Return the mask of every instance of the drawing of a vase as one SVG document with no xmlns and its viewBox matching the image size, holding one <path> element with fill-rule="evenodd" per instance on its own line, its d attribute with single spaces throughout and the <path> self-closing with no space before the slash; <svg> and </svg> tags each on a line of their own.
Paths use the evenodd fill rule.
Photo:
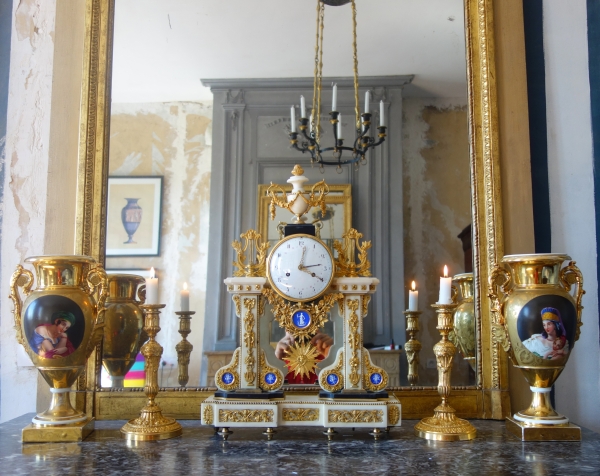
<svg viewBox="0 0 600 476">
<path fill-rule="evenodd" d="M 124 244 L 135 244 L 133 237 L 140 224 L 142 217 L 142 209 L 137 202 L 140 198 L 126 198 L 128 204 L 121 210 L 121 217 L 123 225 L 128 236 L 128 241 L 124 242 Z"/>
</svg>

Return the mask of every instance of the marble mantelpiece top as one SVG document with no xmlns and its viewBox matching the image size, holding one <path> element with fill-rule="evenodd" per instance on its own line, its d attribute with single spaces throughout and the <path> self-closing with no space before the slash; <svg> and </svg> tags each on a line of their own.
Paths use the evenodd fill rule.
<svg viewBox="0 0 600 476">
<path fill-rule="evenodd" d="M 194 474 L 228 476 L 281 474 L 290 475 L 369 475 L 373 474 L 436 475 L 440 474 L 461 475 L 557 475 L 600 474 L 600 434 L 582 428 L 583 442 L 565 442 L 523 443 L 506 433 L 504 422 L 476 420 L 472 422 L 478 431 L 477 439 L 466 442 L 431 442 L 415 437 L 412 431 L 416 421 L 405 420 L 400 428 L 392 429 L 387 438 L 377 442 L 364 430 L 341 430 L 330 444 L 319 428 L 278 428 L 273 441 L 268 442 L 259 429 L 235 429 L 226 444 L 215 436 L 212 427 L 201 426 L 199 421 L 182 421 L 183 437 L 155 442 L 140 442 L 130 446 L 118 433 L 123 421 L 96 421 L 96 431 L 81 443 L 21 444 L 21 429 L 29 423 L 33 414 L 28 414 L 0 425 L 0 474 L 7 475 L 133 475 L 181 475 Z"/>
</svg>

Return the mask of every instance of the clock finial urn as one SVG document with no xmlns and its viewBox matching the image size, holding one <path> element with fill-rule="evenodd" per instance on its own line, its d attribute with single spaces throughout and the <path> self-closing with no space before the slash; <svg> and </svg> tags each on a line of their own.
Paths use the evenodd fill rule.
<svg viewBox="0 0 600 476">
<path fill-rule="evenodd" d="M 289 210 L 294 216 L 293 223 L 300 224 L 306 221 L 306 214 L 312 207 L 319 206 L 325 214 L 325 197 L 329 192 L 329 188 L 324 179 L 313 185 L 310 192 L 304 190 L 303 186 L 309 179 L 303 175 L 304 171 L 300 165 L 296 164 L 292 171 L 292 176 L 286 181 L 292 185 L 292 192 L 286 193 L 280 185 L 271 183 L 266 193 L 271 197 L 270 213 L 272 221 L 275 216 L 275 206 Z"/>
</svg>

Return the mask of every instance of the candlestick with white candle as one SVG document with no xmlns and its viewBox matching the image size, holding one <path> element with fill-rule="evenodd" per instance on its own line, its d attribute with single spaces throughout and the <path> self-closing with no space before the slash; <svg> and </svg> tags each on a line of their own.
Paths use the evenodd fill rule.
<svg viewBox="0 0 600 476">
<path fill-rule="evenodd" d="M 440 288 L 439 295 L 438 304 L 452 304 L 451 292 L 452 278 L 448 276 L 448 268 L 445 264 L 444 269 L 444 277 L 440 277 Z"/>
<path fill-rule="evenodd" d="M 150 277 L 146 279 L 146 297 L 145 304 L 158 304 L 158 279 L 155 275 L 155 271 L 152 266 L 150 273 Z"/>
<path fill-rule="evenodd" d="M 301 95 L 300 98 L 300 104 L 301 114 L 301 118 L 306 118 L 306 114 L 305 99 L 303 95 Z"/>
<path fill-rule="evenodd" d="M 339 140 L 343 139 L 342 132 L 342 118 L 341 114 L 338 115 L 337 132 L 337 139 Z"/>
<path fill-rule="evenodd" d="M 409 290 L 409 305 L 408 310 L 411 311 L 418 311 L 418 292 L 416 289 L 416 285 L 415 281 L 412 281 L 412 290 Z"/>
<path fill-rule="evenodd" d="M 180 293 L 180 305 L 181 311 L 185 312 L 189 311 L 189 299 L 190 293 L 188 289 L 188 285 L 184 281 L 183 288 Z"/>
<path fill-rule="evenodd" d="M 333 86 L 332 106 L 332 111 L 337 111 L 337 83 L 334 83 Z"/>
</svg>

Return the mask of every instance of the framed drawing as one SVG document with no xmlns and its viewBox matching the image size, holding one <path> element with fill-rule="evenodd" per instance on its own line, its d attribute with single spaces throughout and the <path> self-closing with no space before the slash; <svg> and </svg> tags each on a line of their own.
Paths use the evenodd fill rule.
<svg viewBox="0 0 600 476">
<path fill-rule="evenodd" d="M 329 185 L 329 193 L 326 197 L 326 212 L 323 218 L 320 208 L 312 208 L 307 215 L 307 223 L 313 222 L 320 219 L 323 225 L 320 231 L 321 238 L 333 252 L 333 240 L 342 240 L 342 235 L 352 227 L 352 200 L 350 184 Z M 270 198 L 267 194 L 268 185 L 261 183 L 258 187 L 258 231 L 264 239 L 269 241 L 272 247 L 280 238 L 278 227 L 280 222 L 291 223 L 293 217 L 289 211 L 276 207 L 275 219 L 271 220 L 269 213 Z M 292 186 L 286 185 L 281 187 L 287 193 L 291 192 Z"/>
<path fill-rule="evenodd" d="M 121 177 L 109 177 L 108 182 L 107 224 L 106 231 L 106 256 L 158 256 L 160 252 L 161 213 L 163 180 L 163 176 L 123 176 Z"/>
<path fill-rule="evenodd" d="M 112 268 L 105 270 L 108 275 L 115 274 L 128 274 L 137 275 L 142 277 L 146 279 L 151 277 L 151 270 L 146 268 L 138 268 L 118 269 Z M 155 276 L 158 276 L 158 272 L 155 268 Z"/>
</svg>

